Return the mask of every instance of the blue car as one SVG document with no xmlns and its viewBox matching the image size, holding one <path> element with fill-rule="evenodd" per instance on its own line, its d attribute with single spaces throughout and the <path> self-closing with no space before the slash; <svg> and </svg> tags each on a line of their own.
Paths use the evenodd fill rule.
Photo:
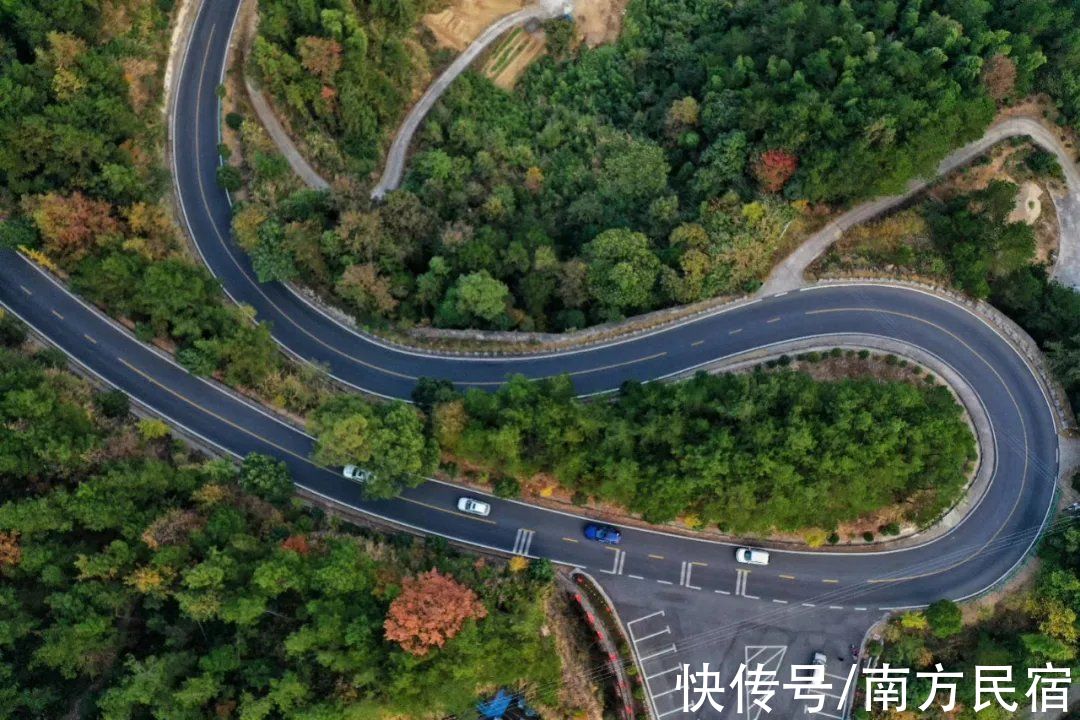
<svg viewBox="0 0 1080 720">
<path fill-rule="evenodd" d="M 584 528 L 584 534 L 586 538 L 605 544 L 616 545 L 620 543 L 621 539 L 621 533 L 617 528 L 603 524 L 589 523 Z"/>
</svg>

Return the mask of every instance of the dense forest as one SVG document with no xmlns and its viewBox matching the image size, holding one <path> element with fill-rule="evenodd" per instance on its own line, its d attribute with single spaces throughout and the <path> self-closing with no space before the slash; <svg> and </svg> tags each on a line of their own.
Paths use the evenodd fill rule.
<svg viewBox="0 0 1080 720">
<path fill-rule="evenodd" d="M 0 319 L 0 718 L 307 718 L 465 717 L 479 696 L 503 687 L 527 690 L 531 702 L 552 708 L 559 703 L 560 660 L 545 626 L 553 570 L 544 560 L 510 569 L 409 537 L 359 533 L 293 501 L 291 479 L 280 461 L 252 455 L 241 466 L 194 457 L 159 421 L 131 419 L 124 394 L 98 391 L 61 369 L 64 357 L 53 351 L 20 348 L 25 332 L 9 318 Z"/>
<path fill-rule="evenodd" d="M 51 1 L 30 3 L 0 3 L 0 217 L 0 246 L 23 249 L 40 263 L 68 277 L 73 288 L 114 315 L 127 320 L 141 340 L 155 340 L 175 351 L 178 360 L 195 373 L 218 376 L 230 384 L 254 389 L 276 405 L 302 411 L 318 403 L 315 378 L 285 367 L 265 325 L 254 325 L 246 311 L 227 303 L 215 279 L 188 255 L 162 196 L 169 180 L 161 161 L 164 131 L 159 107 L 171 3 L 146 0 L 115 0 L 103 3 Z"/>
<path fill-rule="evenodd" d="M 550 474 L 580 501 L 615 502 L 653 523 L 680 517 L 732 533 L 764 533 L 818 528 L 825 530 L 901 503 L 908 521 L 929 522 L 958 498 L 974 453 L 974 441 L 957 403 L 942 385 L 869 380 L 815 381 L 803 372 L 761 370 L 746 374 L 698 375 L 681 383 L 626 384 L 612 402 L 577 400 L 569 378 L 532 382 L 518 376 L 494 393 L 474 390 L 460 396 L 441 383 L 425 382 L 419 386 L 414 400 L 429 410 L 433 433 L 447 457 L 486 469 L 493 475 L 497 492 L 515 484 L 542 472 Z"/>
<path fill-rule="evenodd" d="M 928 174 L 950 149 L 981 134 L 998 107 L 1039 89 L 1053 94 L 1068 121 L 1080 117 L 1076 56 L 1080 48 L 1072 4 L 1053 0 L 854 2 L 759 0 L 734 5 L 718 0 L 630 1 L 619 41 L 593 49 L 556 42 L 512 92 L 501 91 L 477 73 L 457 80 L 423 127 L 404 187 L 380 206 L 368 207 L 360 192 L 342 193 L 301 215 L 263 210 L 270 222 L 293 227 L 285 240 L 271 233 L 252 245 L 277 255 L 280 278 L 299 279 L 340 300 L 366 322 L 432 323 L 441 326 L 563 331 L 656 308 L 753 289 L 822 203 L 839 204 L 899 189 L 913 175 Z"/>
<path fill-rule="evenodd" d="M 364 176 L 376 169 L 391 133 L 396 129 L 415 87 L 424 85 L 431 75 L 431 65 L 444 59 L 445 53 L 429 53 L 430 42 L 425 43 L 416 28 L 419 16 L 445 6 L 448 0 L 420 0 L 405 2 L 354 2 L 350 0 L 259 0 L 259 30 L 253 44 L 254 73 L 259 81 L 272 95 L 317 161 L 336 170 Z"/>
</svg>

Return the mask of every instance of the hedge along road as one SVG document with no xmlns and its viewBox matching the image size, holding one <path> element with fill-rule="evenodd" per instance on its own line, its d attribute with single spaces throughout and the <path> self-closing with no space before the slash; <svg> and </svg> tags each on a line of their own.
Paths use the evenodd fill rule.
<svg viewBox="0 0 1080 720">
<path fill-rule="evenodd" d="M 328 498 L 413 528 L 483 547 L 547 557 L 601 574 L 608 572 L 709 592 L 743 595 L 747 602 L 782 602 L 851 610 L 922 605 L 940 597 L 963 598 L 980 592 L 1008 574 L 1022 561 L 1051 512 L 1058 464 L 1056 423 L 1040 384 L 1016 350 L 979 317 L 941 297 L 906 288 L 871 284 L 830 285 L 774 296 L 618 342 L 555 354 L 498 358 L 446 357 L 392 347 L 333 322 L 282 286 L 256 284 L 247 260 L 229 238 L 229 198 L 216 186 L 218 105 L 215 89 L 221 78 L 236 3 L 204 3 L 183 64 L 173 122 L 176 181 L 185 219 L 203 257 L 233 299 L 253 306 L 259 318 L 271 322 L 275 338 L 291 354 L 328 365 L 336 377 L 360 389 L 390 397 L 407 397 L 418 376 L 450 378 L 463 387 L 495 387 L 511 372 L 538 378 L 568 372 L 582 394 L 612 390 L 624 381 L 661 378 L 736 353 L 807 337 L 870 333 L 919 347 L 948 363 L 980 397 L 992 424 L 996 463 L 990 487 L 977 507 L 947 534 L 922 546 L 865 554 L 775 551 L 771 565 L 737 575 L 731 545 L 629 528 L 618 551 L 582 539 L 583 517 L 494 498 L 490 519 L 463 515 L 453 509 L 460 490 L 432 480 L 392 501 L 364 502 L 357 486 L 307 460 L 313 440 L 302 432 L 209 381 L 191 375 L 88 306 L 19 254 L 0 250 L 0 302 L 85 367 L 179 427 L 235 455 L 261 451 L 287 461 L 298 484 Z"/>
</svg>

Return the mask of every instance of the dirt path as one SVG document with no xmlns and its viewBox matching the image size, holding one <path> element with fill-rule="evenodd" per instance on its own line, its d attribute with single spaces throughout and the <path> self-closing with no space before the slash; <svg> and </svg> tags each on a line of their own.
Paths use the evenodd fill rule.
<svg viewBox="0 0 1080 720">
<path fill-rule="evenodd" d="M 1054 132 L 1033 117 L 1012 117 L 993 124 L 981 138 L 953 152 L 942 161 L 933 180 L 912 180 L 903 194 L 874 199 L 851 209 L 811 236 L 774 268 L 759 291 L 759 295 L 766 296 L 799 288 L 807 284 L 804 275 L 805 269 L 849 229 L 897 207 L 926 188 L 935 179 L 969 162 L 998 143 L 1010 138 L 1027 136 L 1036 144 L 1055 155 L 1064 170 L 1068 192 L 1064 198 L 1052 198 L 1061 224 L 1060 245 L 1052 276 L 1063 284 L 1080 289 L 1080 172 L 1069 151 Z"/>
<path fill-rule="evenodd" d="M 398 131 L 388 153 L 382 176 L 372 192 L 372 197 L 377 199 L 398 187 L 402 178 L 408 151 L 413 136 L 426 115 L 453 81 L 493 42 L 504 32 L 531 19 L 546 20 L 563 14 L 564 4 L 561 0 L 541 0 L 537 3 L 504 17 L 493 24 L 471 43 L 432 84 L 410 111 Z"/>
</svg>

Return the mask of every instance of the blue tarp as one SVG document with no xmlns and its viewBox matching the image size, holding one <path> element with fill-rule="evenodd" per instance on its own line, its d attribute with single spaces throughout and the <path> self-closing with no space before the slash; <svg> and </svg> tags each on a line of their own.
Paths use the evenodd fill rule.
<svg viewBox="0 0 1080 720">
<path fill-rule="evenodd" d="M 508 694 L 503 690 L 499 690 L 496 696 L 492 699 L 488 701 L 478 703 L 477 708 L 483 720 L 499 720 L 506 713 L 514 699 L 512 695 Z"/>
</svg>

